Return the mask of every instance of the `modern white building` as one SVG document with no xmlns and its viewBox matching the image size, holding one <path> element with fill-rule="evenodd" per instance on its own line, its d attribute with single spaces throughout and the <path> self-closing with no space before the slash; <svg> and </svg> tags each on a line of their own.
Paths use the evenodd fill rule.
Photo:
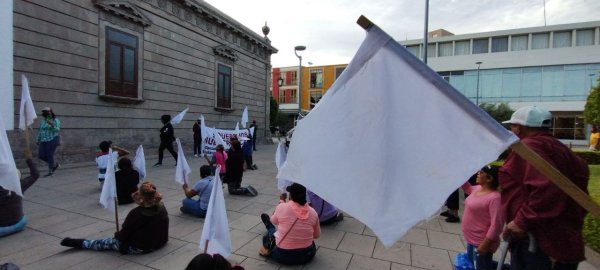
<svg viewBox="0 0 600 270">
<path fill-rule="evenodd" d="M 588 129 L 584 124 L 582 113 L 589 91 L 597 82 L 600 70 L 600 21 L 526 28 L 457 35 L 441 30 L 430 32 L 427 63 L 457 89 L 474 102 L 483 103 L 495 103 L 506 102 L 514 109 L 527 105 L 537 105 L 550 110 L 554 117 L 553 135 L 565 142 L 585 143 Z M 421 58 L 423 46 L 423 39 L 400 42 L 411 52 Z"/>
</svg>

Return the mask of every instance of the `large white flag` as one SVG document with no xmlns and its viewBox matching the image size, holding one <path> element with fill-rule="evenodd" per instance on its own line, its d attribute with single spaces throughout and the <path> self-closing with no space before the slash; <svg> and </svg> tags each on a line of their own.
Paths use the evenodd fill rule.
<svg viewBox="0 0 600 270">
<path fill-rule="evenodd" d="M 223 190 L 221 184 L 221 180 L 219 176 L 220 166 L 218 166 L 215 172 L 211 194 L 205 219 L 199 244 L 200 250 L 203 252 L 207 241 L 208 241 L 207 253 L 212 254 L 217 253 L 225 257 L 231 256 L 231 243 Z"/>
<path fill-rule="evenodd" d="M 37 117 L 36 113 L 30 94 L 28 81 L 25 75 L 22 74 L 21 78 L 22 84 L 21 101 L 20 105 L 19 120 L 19 129 L 24 130 L 32 124 Z"/>
<path fill-rule="evenodd" d="M 115 167 L 115 161 L 113 158 L 113 152 L 110 148 L 109 152 L 106 172 L 105 175 L 105 179 L 103 184 L 99 202 L 103 207 L 112 212 L 115 210 L 114 198 L 116 197 L 116 190 Z"/>
<path fill-rule="evenodd" d="M 179 124 L 183 119 L 189 108 L 186 108 L 181 112 L 171 119 L 170 123 L 173 124 Z"/>
<path fill-rule="evenodd" d="M 494 160 L 518 139 L 455 89 L 437 74 L 376 26 L 372 26 L 352 61 L 315 108 L 297 125 L 285 164 L 277 177 L 300 183 L 329 202 L 353 216 L 371 228 L 385 246 L 390 246 L 400 239 L 412 226 L 436 213 L 449 194 L 483 166 Z M 345 136 L 329 136 L 338 132 Z"/>
<path fill-rule="evenodd" d="M 285 146 L 284 142 L 279 141 L 278 148 L 277 148 L 275 156 L 275 163 L 278 170 L 279 171 L 282 169 L 286 160 L 287 152 L 286 154 Z M 294 183 L 290 181 L 282 178 L 277 178 L 277 188 L 282 192 L 286 192 L 286 187 Z"/>
<path fill-rule="evenodd" d="M 146 175 L 145 155 L 144 152 L 143 147 L 141 144 L 137 149 L 135 155 L 135 159 L 134 157 L 133 164 L 134 168 L 138 171 L 140 178 L 140 180 L 144 179 Z"/>
<path fill-rule="evenodd" d="M 185 155 L 180 142 L 179 138 L 176 138 L 176 141 L 178 149 L 178 154 L 176 170 L 175 175 L 175 181 L 183 185 L 184 183 L 188 183 L 187 176 L 191 173 L 191 169 L 185 157 Z"/>
<path fill-rule="evenodd" d="M 4 121 L 0 116 L 0 186 L 5 189 L 16 193 L 22 197 L 23 195 L 21 189 L 19 173 L 16 167 L 9 142 L 7 137 L 7 133 L 4 125 Z"/>
<path fill-rule="evenodd" d="M 241 119 L 242 127 L 245 128 L 246 128 L 248 121 L 248 108 L 246 105 L 242 114 Z"/>
</svg>

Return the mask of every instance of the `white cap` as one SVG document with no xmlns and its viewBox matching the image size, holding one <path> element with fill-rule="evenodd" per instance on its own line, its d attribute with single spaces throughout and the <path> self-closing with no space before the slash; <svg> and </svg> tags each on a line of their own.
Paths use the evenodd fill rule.
<svg viewBox="0 0 600 270">
<path fill-rule="evenodd" d="M 552 121 L 552 116 L 550 112 L 544 109 L 534 106 L 526 106 L 519 109 L 513 113 L 510 120 L 504 121 L 501 123 L 506 124 L 516 124 L 529 127 L 551 127 Z"/>
</svg>

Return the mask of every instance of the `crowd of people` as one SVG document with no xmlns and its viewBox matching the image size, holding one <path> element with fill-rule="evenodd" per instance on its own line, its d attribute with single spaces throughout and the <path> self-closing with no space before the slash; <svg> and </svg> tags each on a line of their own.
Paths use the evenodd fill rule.
<svg viewBox="0 0 600 270">
<path fill-rule="evenodd" d="M 502 166 L 485 166 L 461 186 L 466 196 L 462 221 L 459 217 L 458 190 L 447 201 L 448 210 L 442 213 L 448 222 L 461 222 L 461 228 L 467 244 L 466 253 L 478 270 L 496 269 L 497 262 L 492 259 L 502 239 L 510 240 L 510 269 L 546 269 L 561 270 L 577 269 L 578 264 L 585 259 L 582 232 L 583 221 L 586 211 L 544 175 L 515 152 L 510 152 Z M 112 237 L 96 240 L 66 238 L 61 241 L 61 245 L 78 249 L 114 250 L 124 254 L 144 254 L 163 247 L 168 242 L 169 218 L 160 193 L 151 181 L 140 183 L 140 176 L 127 156 L 130 152 L 108 141 L 102 141 L 96 158 L 99 182 L 104 181 L 109 157 L 118 160 L 118 170 L 115 174 L 119 204 L 134 203 L 139 205 L 129 212 L 121 228 Z M 261 219 L 266 229 L 258 254 L 285 265 L 297 265 L 311 262 L 317 251 L 314 240 L 320 237 L 322 226 L 342 221 L 344 217 L 335 207 L 300 184 L 292 183 L 281 196 L 273 215 L 262 213 Z M 205 218 L 214 182 L 216 167 L 220 167 L 220 178 L 227 184 L 229 194 L 256 196 L 258 191 L 250 185 L 241 186 L 244 170 L 257 169 L 246 152 L 255 151 L 254 140 L 234 137 L 230 139 L 231 148 L 226 152 L 223 145 L 218 145 L 212 159 L 207 159 L 209 164 L 199 167 L 200 179 L 190 187 L 185 183 L 182 187 L 185 197 L 182 201 L 181 212 L 201 218 Z M 503 122 L 527 146 L 562 173 L 586 193 L 589 174 L 587 163 L 549 133 L 552 120 L 551 112 L 534 106 L 526 106 L 514 112 L 510 119 Z M 60 142 L 60 121 L 50 108 L 44 108 L 38 136 L 39 158 L 48 163 L 48 176 L 52 176 L 59 166 L 54 160 L 54 153 Z M 23 210 L 21 197 L 0 187 L 0 237 L 21 231 L 27 223 Z M 200 254 L 191 260 L 186 269 L 244 269 L 240 266 L 233 266 L 219 254 Z M 163 157 L 162 152 L 166 148 L 178 162 L 173 146 L 174 132 L 169 115 L 162 115 L 163 126 L 160 131 L 159 161 L 154 166 L 161 166 Z M 30 153 L 25 159 L 31 175 L 20 180 L 23 193 L 40 177 Z M 594 127 L 589 150 L 598 150 L 600 132 Z M 199 156 L 201 141 L 194 141 L 194 155 Z M 0 163 L 0 175 L 4 175 L 9 169 Z M 200 136 L 197 126 L 193 128 L 194 136 Z"/>
</svg>

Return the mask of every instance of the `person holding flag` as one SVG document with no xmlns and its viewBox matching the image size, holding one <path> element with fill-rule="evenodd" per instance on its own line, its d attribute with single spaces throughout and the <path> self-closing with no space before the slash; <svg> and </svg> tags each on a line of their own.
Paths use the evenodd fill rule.
<svg viewBox="0 0 600 270">
<path fill-rule="evenodd" d="M 54 173 L 60 166 L 58 163 L 55 163 L 54 156 L 56 149 L 60 144 L 60 138 L 59 134 L 61 122 L 56 116 L 50 107 L 45 107 L 42 111 L 43 120 L 40 122 L 40 126 L 37 139 L 37 144 L 39 145 L 38 158 L 48 163 L 48 172 L 44 177 L 52 176 Z"/>
<path fill-rule="evenodd" d="M 182 206 L 180 209 L 182 213 L 189 214 L 198 217 L 203 218 L 207 215 L 208 204 L 210 199 L 213 183 L 214 185 L 211 166 L 207 165 L 200 166 L 200 175 L 201 179 L 194 185 L 192 189 L 188 189 L 188 184 L 184 183 L 182 186 L 184 193 L 186 197 L 182 202 Z M 199 199 L 197 201 L 191 198 L 198 195 Z"/>
<path fill-rule="evenodd" d="M 162 165 L 163 157 L 163 153 L 166 148 L 169 151 L 177 164 L 177 154 L 173 148 L 173 141 L 175 141 L 174 131 L 173 127 L 171 123 L 171 115 L 161 115 L 161 122 L 163 123 L 163 127 L 160 130 L 160 144 L 158 149 L 159 157 L 158 162 L 152 166 L 157 167 Z"/>
<path fill-rule="evenodd" d="M 80 249 L 85 249 L 101 251 L 104 250 L 113 250 L 118 251 L 122 254 L 143 254 L 151 252 L 162 247 L 167 243 L 168 239 L 169 219 L 167 211 L 162 201 L 162 194 L 157 191 L 155 185 L 148 181 L 142 183 L 138 191 L 132 195 L 134 200 L 139 206 L 131 210 L 127 216 L 122 226 L 121 230 L 115 233 L 114 237 L 96 240 L 66 238 L 61 241 L 60 245 Z"/>
</svg>

